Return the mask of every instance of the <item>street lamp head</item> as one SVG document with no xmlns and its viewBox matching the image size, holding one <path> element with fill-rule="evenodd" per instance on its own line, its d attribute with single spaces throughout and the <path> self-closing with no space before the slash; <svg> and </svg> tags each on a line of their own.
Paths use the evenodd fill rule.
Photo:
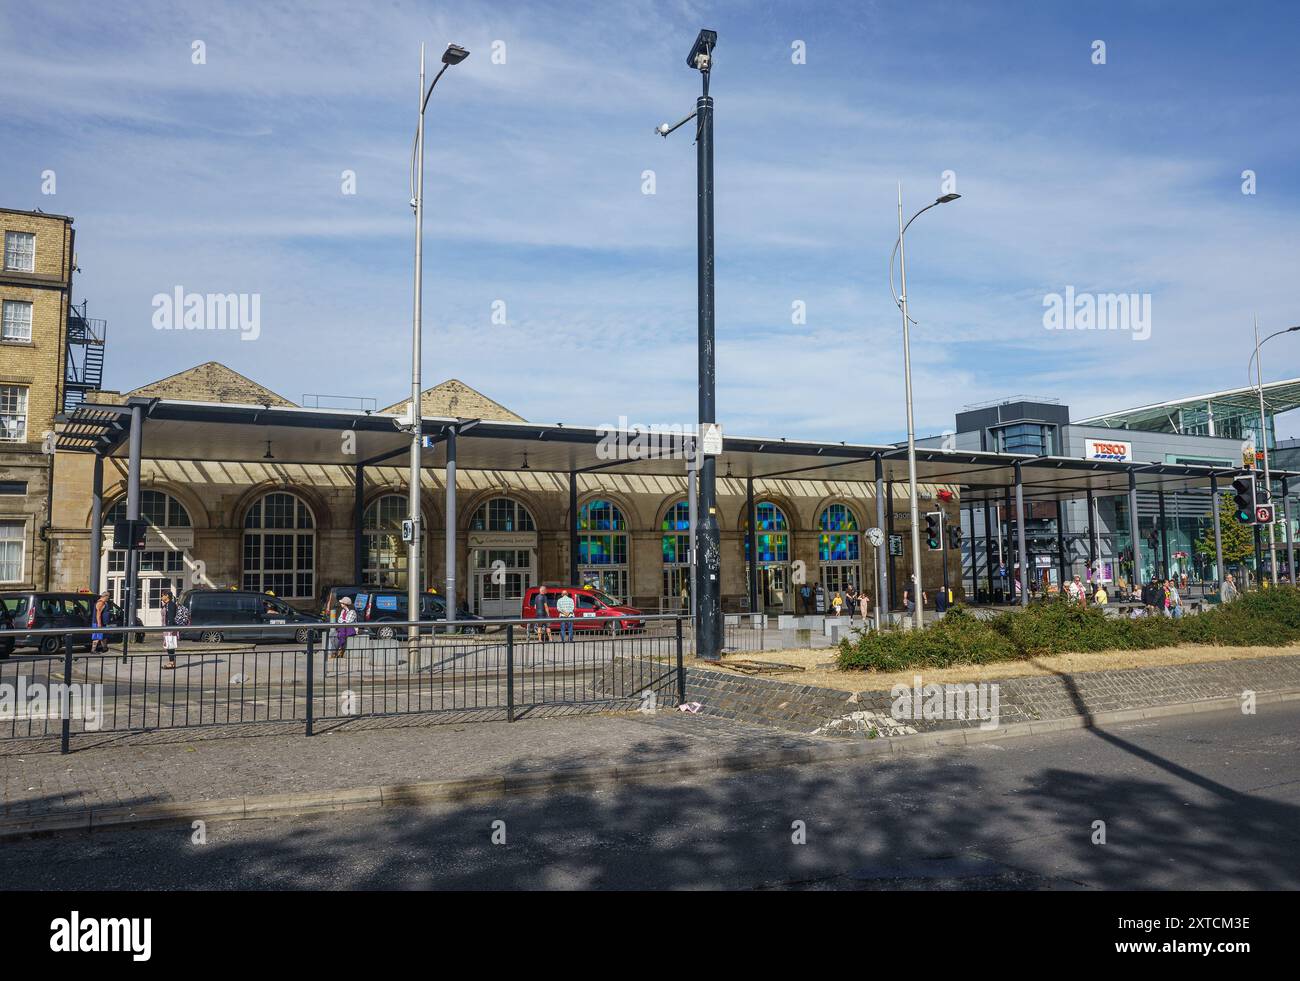
<svg viewBox="0 0 1300 981">
<path fill-rule="evenodd" d="M 688 56 L 687 65 L 704 73 L 710 72 L 711 64 L 711 53 L 717 42 L 717 31 L 702 29 L 699 33 Z"/>
<path fill-rule="evenodd" d="M 670 133 L 672 128 L 669 123 L 665 122 L 659 125 L 655 130 L 656 133 L 662 137 L 666 138 Z"/>
<path fill-rule="evenodd" d="M 956 193 L 949 193 L 938 198 L 935 203 L 938 204 L 948 203 L 961 197 L 961 195 Z"/>
<path fill-rule="evenodd" d="M 456 44 L 449 44 L 441 59 L 443 64 L 448 65 L 454 65 L 458 64 L 467 58 L 469 54 L 468 50 Z"/>
</svg>

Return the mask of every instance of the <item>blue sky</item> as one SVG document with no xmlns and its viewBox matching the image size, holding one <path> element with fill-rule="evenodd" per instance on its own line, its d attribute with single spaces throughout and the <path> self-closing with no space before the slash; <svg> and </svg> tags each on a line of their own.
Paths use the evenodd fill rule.
<svg viewBox="0 0 1300 981">
<path fill-rule="evenodd" d="M 399 400 L 408 390 L 413 221 L 407 201 L 420 40 L 435 60 L 448 40 L 468 46 L 472 57 L 446 75 L 430 100 L 425 249 L 425 384 L 456 376 L 534 421 L 684 423 L 695 417 L 695 160 L 688 127 L 661 141 L 652 127 L 690 111 L 700 84 L 684 57 L 701 25 L 720 32 L 712 88 L 716 100 L 718 408 L 727 432 L 841 440 L 897 439 L 903 434 L 900 318 L 889 296 L 886 265 L 896 233 L 896 182 L 910 214 L 935 197 L 948 170 L 963 198 L 921 217 L 907 236 L 918 431 L 941 432 L 964 405 L 1012 395 L 1054 396 L 1071 404 L 1076 416 L 1245 384 L 1252 314 L 1266 332 L 1299 322 L 1300 92 L 1293 77 L 1300 9 L 1289 3 L 650 3 L 155 3 L 6 4 L 0 11 L 0 205 L 74 215 L 78 232 L 77 298 L 110 322 L 106 385 L 126 389 L 207 360 L 220 360 L 295 401 L 312 392 Z M 261 337 L 250 343 L 229 332 L 153 330 L 151 298 L 180 286 L 194 292 L 261 294 Z M 1046 331 L 1042 298 L 1065 290 L 1151 294 L 1151 337 L 1137 342 L 1128 331 Z M 1300 376 L 1300 342 L 1289 336 L 1269 345 L 1269 377 Z M 1242 194 L 1242 170 L 1256 172 L 1256 194 Z M 57 194 L 41 193 L 45 170 L 55 171 Z M 341 193 L 345 170 L 356 172 L 356 194 Z M 1106 64 L 1093 64 L 1093 41 L 1106 42 Z M 804 41 L 806 64 L 792 63 L 793 42 Z M 642 194 L 644 171 L 654 171 L 655 194 Z M 192 63 L 194 41 L 203 41 L 207 63 Z M 793 303 L 806 305 L 806 323 L 792 323 Z M 1278 435 L 1300 435 L 1293 413 Z"/>
</svg>

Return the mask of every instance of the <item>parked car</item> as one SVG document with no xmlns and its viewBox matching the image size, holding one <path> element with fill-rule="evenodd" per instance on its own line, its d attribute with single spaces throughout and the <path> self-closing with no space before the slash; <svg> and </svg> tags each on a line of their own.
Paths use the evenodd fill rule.
<svg viewBox="0 0 1300 981">
<path fill-rule="evenodd" d="M 612 634 L 645 629 L 645 620 L 630 619 L 620 620 L 610 618 L 623 617 L 633 617 L 644 614 L 641 610 L 621 603 L 609 594 L 593 587 L 559 586 L 546 585 L 547 608 L 551 616 L 557 616 L 556 602 L 561 594 L 568 594 L 574 598 L 574 629 L 578 631 L 601 631 Z M 530 587 L 525 593 L 522 603 L 521 616 L 526 619 L 536 618 L 535 599 L 540 587 Z M 551 623 L 552 629 L 558 629 L 558 624 Z"/>
<path fill-rule="evenodd" d="M 92 612 L 96 597 L 89 593 L 22 591 L 0 592 L 0 601 L 13 625 L 13 629 L 33 631 L 38 629 L 85 628 L 92 626 Z M 16 648 L 36 648 L 41 654 L 53 654 L 62 649 L 63 637 L 56 635 L 33 636 L 20 635 L 8 644 L 0 639 L 0 657 L 5 657 Z M 120 627 L 124 621 L 124 612 L 120 606 L 110 601 L 110 624 Z M 81 634 L 74 639 L 74 649 L 88 649 L 90 645 L 89 634 Z M 105 631 L 109 643 L 119 643 L 122 637 L 121 631 Z M 136 634 L 137 642 L 143 641 L 143 634 Z M 134 625 L 141 626 L 138 616 Z"/>
<path fill-rule="evenodd" d="M 388 625 L 392 622 L 400 622 L 408 619 L 409 600 L 406 592 L 398 589 L 367 587 L 365 591 L 359 592 L 353 597 L 359 624 L 368 624 L 371 635 L 384 639 L 392 638 L 401 628 Z M 420 621 L 437 621 L 446 619 L 446 600 L 441 594 L 421 593 Z M 485 632 L 480 617 L 472 613 L 463 605 L 457 608 L 457 622 L 462 632 L 471 634 Z M 441 631 L 448 628 L 439 627 L 434 629 Z M 423 626 L 420 632 L 429 632 Z"/>
<path fill-rule="evenodd" d="M 346 584 L 326 586 L 322 591 L 320 603 L 322 620 L 328 622 L 330 617 L 330 611 L 337 608 L 339 601 L 344 597 L 351 598 L 354 602 L 358 593 L 374 588 L 366 585 Z"/>
<path fill-rule="evenodd" d="M 253 591 L 233 590 L 190 589 L 180 597 L 179 605 L 188 607 L 190 614 L 190 626 L 211 628 L 182 634 L 184 639 L 210 643 L 219 643 L 225 640 L 249 643 L 292 640 L 298 643 L 307 643 L 310 625 L 323 622 L 320 616 L 299 611 L 272 595 Z M 226 631 L 217 628 L 231 625 L 245 629 Z"/>
</svg>

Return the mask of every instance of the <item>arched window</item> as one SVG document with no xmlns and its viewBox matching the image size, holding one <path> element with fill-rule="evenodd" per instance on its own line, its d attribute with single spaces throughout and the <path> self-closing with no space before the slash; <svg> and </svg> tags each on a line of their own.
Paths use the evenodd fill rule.
<svg viewBox="0 0 1300 981">
<path fill-rule="evenodd" d="M 140 491 L 140 516 L 156 527 L 192 527 L 190 516 L 184 506 L 172 496 L 164 492 L 150 489 L 145 489 Z M 109 509 L 104 518 L 104 523 L 107 527 L 118 521 L 127 520 L 127 499 L 123 496 Z"/>
<path fill-rule="evenodd" d="M 474 511 L 470 523 L 470 564 L 472 583 L 470 602 L 472 611 L 487 617 L 516 617 L 520 615 L 522 600 L 528 588 L 536 582 L 538 539 L 535 520 L 526 507 L 508 497 L 497 497 L 484 502 Z"/>
<path fill-rule="evenodd" d="M 260 592 L 268 591 L 285 598 L 314 598 L 315 523 L 309 506 L 294 494 L 282 490 L 265 494 L 249 508 L 244 521 L 243 552 L 243 588 Z"/>
<path fill-rule="evenodd" d="M 843 503 L 835 503 L 828 506 L 822 511 L 819 521 L 819 555 L 821 580 L 827 595 L 827 601 L 837 593 L 842 595 L 850 587 L 857 587 L 860 580 L 860 526 L 853 510 Z"/>
<path fill-rule="evenodd" d="M 578 565 L 581 584 L 594 586 L 623 601 L 627 601 L 629 580 L 627 524 L 621 510 L 609 500 L 598 499 L 589 501 L 580 508 L 578 514 Z"/>
<path fill-rule="evenodd" d="M 408 515 L 408 498 L 397 494 L 386 494 L 373 501 L 366 509 L 363 516 L 363 532 L 365 552 L 365 564 L 363 570 L 363 583 L 374 585 L 406 586 L 407 548 L 402 539 L 402 523 Z"/>
<path fill-rule="evenodd" d="M 686 590 L 688 601 L 691 588 L 690 579 L 690 523 L 689 504 L 687 500 L 680 500 L 668 509 L 662 522 L 663 590 L 662 595 L 672 609 L 688 604 L 682 604 L 682 590 Z"/>
<path fill-rule="evenodd" d="M 758 568 L 758 591 L 754 612 L 790 609 L 793 601 L 790 579 L 790 538 L 788 521 L 780 507 L 771 501 L 760 501 L 755 506 L 756 529 L 754 553 Z M 745 526 L 747 540 L 750 534 L 746 515 Z"/>
<path fill-rule="evenodd" d="M 485 502 L 475 512 L 471 521 L 470 529 L 474 531 L 535 531 L 536 527 L 532 516 L 523 505 L 512 499 L 504 497 L 498 497 Z"/>
</svg>

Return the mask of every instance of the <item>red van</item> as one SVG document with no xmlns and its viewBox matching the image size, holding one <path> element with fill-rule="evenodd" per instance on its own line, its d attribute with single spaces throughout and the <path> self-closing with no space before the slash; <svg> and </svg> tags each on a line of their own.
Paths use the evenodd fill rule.
<svg viewBox="0 0 1300 981">
<path fill-rule="evenodd" d="M 609 619 L 616 617 L 641 615 L 642 611 L 624 604 L 600 590 L 592 587 L 556 586 L 547 584 L 546 600 L 550 616 L 557 616 L 556 602 L 561 594 L 568 594 L 574 599 L 574 627 L 576 631 L 601 631 L 612 634 L 645 629 L 645 621 L 636 619 Z M 536 619 L 535 599 L 540 587 L 529 587 L 523 596 L 521 616 L 525 619 Z M 554 622 L 550 625 L 552 630 L 558 632 L 559 624 Z"/>
</svg>

